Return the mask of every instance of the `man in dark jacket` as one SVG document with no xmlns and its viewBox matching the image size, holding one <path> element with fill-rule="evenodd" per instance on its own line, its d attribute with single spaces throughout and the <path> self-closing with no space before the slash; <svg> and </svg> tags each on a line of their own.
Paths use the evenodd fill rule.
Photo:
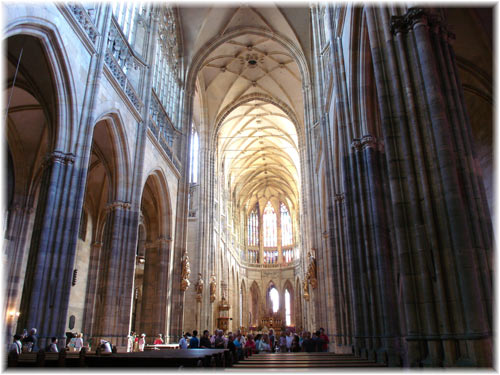
<svg viewBox="0 0 500 375">
<path fill-rule="evenodd" d="M 209 336 L 209 332 L 208 330 L 204 330 L 203 333 L 203 335 L 200 340 L 200 348 L 204 348 L 211 349 L 212 347 L 211 342 Z"/>
</svg>

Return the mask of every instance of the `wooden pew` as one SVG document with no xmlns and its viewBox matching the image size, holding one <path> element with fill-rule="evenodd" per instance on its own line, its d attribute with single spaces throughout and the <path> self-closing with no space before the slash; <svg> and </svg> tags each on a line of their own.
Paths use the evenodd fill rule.
<svg viewBox="0 0 500 375">
<path fill-rule="evenodd" d="M 202 366 L 209 367 L 217 365 L 220 366 L 225 366 L 225 351 L 228 349 L 181 349 L 177 350 L 155 350 L 140 352 L 129 353 L 95 354 L 89 354 L 85 356 L 85 362 L 87 366 L 92 367 L 197 367 Z"/>
</svg>

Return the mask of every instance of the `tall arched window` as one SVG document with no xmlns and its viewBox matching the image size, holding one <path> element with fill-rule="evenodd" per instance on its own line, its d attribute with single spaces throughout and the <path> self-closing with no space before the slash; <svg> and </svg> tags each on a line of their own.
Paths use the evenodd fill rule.
<svg viewBox="0 0 500 375">
<path fill-rule="evenodd" d="M 291 301 L 290 294 L 288 290 L 285 290 L 285 314 L 286 326 L 290 326 L 291 324 Z"/>
<path fill-rule="evenodd" d="M 293 244 L 292 233 L 292 226 L 290 214 L 285 204 L 281 203 L 280 209 L 281 217 L 281 222 L 282 242 L 282 246 L 286 246 L 291 245 Z"/>
<path fill-rule="evenodd" d="M 190 159 L 191 168 L 190 175 L 190 183 L 197 183 L 198 177 L 198 171 L 199 149 L 199 139 L 198 134 L 193 125 L 192 128 L 191 141 L 191 145 L 190 154 L 191 152 Z"/>
<path fill-rule="evenodd" d="M 259 244 L 259 214 L 258 203 L 257 203 L 254 209 L 251 213 L 248 219 L 248 245 L 251 246 L 258 246 Z"/>
<path fill-rule="evenodd" d="M 269 295 L 272 303 L 272 307 L 273 313 L 276 313 L 278 311 L 279 307 L 279 294 L 276 288 L 272 287 L 269 293 Z"/>
<path fill-rule="evenodd" d="M 270 201 L 269 201 L 266 206 L 264 210 L 263 218 L 264 236 L 264 247 L 277 247 L 277 219 L 276 214 L 272 205 Z"/>
</svg>

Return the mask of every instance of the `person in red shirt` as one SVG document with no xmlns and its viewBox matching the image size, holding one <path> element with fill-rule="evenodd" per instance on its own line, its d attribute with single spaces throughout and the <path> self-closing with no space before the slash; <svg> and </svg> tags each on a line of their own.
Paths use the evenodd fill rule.
<svg viewBox="0 0 500 375">
<path fill-rule="evenodd" d="M 328 351 L 329 339 L 325 332 L 324 328 L 320 328 L 320 335 L 319 337 L 322 342 L 322 344 L 321 351 L 326 352 Z"/>
<path fill-rule="evenodd" d="M 252 351 L 252 353 L 256 353 L 256 345 L 254 339 L 253 341 L 253 336 L 252 334 L 248 334 L 247 336 L 247 340 L 245 344 L 245 348 L 250 348 Z"/>
<path fill-rule="evenodd" d="M 153 344 L 155 345 L 159 345 L 163 344 L 162 334 L 160 333 L 156 339 L 155 340 Z"/>
</svg>

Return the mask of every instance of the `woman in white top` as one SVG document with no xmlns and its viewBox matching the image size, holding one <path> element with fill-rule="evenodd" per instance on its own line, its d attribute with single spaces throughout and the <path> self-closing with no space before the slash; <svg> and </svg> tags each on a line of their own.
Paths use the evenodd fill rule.
<svg viewBox="0 0 500 375">
<path fill-rule="evenodd" d="M 74 341 L 74 350 L 77 352 L 79 352 L 83 346 L 83 335 L 82 333 L 78 333 Z"/>
<path fill-rule="evenodd" d="M 146 344 L 146 340 L 145 338 L 146 336 L 144 332 L 142 335 L 141 333 L 141 338 L 139 339 L 138 346 L 138 350 L 143 352 Z"/>
</svg>

